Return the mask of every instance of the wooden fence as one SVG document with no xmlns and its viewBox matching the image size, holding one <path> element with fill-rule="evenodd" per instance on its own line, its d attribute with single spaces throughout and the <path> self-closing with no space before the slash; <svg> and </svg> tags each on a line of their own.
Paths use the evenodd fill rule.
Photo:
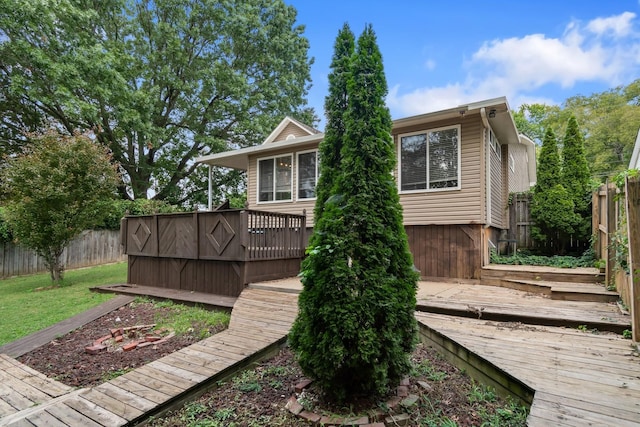
<svg viewBox="0 0 640 427">
<path fill-rule="evenodd" d="M 605 261 L 605 275 L 607 285 L 615 285 L 623 301 L 631 310 L 633 340 L 640 343 L 640 177 L 626 179 L 625 188 L 620 190 L 612 183 L 602 185 L 593 196 L 593 227 L 596 237 L 595 248 L 596 256 Z M 625 242 L 628 249 L 628 255 L 624 253 Z"/>
<path fill-rule="evenodd" d="M 536 249 L 546 247 L 550 242 L 541 243 L 533 240 L 532 235 L 532 227 L 535 223 L 532 221 L 530 210 L 532 194 L 513 194 L 509 209 L 509 224 L 508 239 L 515 240 L 518 249 Z M 582 252 L 590 247 L 590 242 L 571 239 L 567 249 L 572 252 Z"/>
<path fill-rule="evenodd" d="M 70 243 L 63 253 L 62 257 L 66 269 L 85 267 L 126 260 L 120 241 L 119 231 L 107 230 L 90 230 L 84 232 Z M 0 243 L 0 278 L 39 273 L 47 271 L 43 259 L 32 251 L 19 245 L 11 243 Z"/>
</svg>

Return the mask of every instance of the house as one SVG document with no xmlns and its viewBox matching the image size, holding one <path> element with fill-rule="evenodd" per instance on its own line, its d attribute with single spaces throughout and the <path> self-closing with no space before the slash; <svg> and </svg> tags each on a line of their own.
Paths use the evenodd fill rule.
<svg viewBox="0 0 640 427">
<path fill-rule="evenodd" d="M 488 264 L 490 250 L 496 247 L 502 231 L 508 228 L 507 204 L 509 191 L 526 191 L 535 181 L 535 147 L 532 141 L 518 133 L 506 98 L 500 97 L 415 116 L 398 119 L 393 122 L 392 135 L 396 146 L 398 163 L 394 173 L 404 213 L 404 222 L 415 264 L 423 278 L 479 279 L 482 266 Z M 247 208 L 285 214 L 306 214 L 306 227 L 313 228 L 313 210 L 315 202 L 315 186 L 319 173 L 318 150 L 323 134 L 291 118 L 285 118 L 261 145 L 199 157 L 196 162 L 215 167 L 235 168 L 247 171 Z"/>
<path fill-rule="evenodd" d="M 640 130 L 639 128 L 637 137 L 632 154 L 629 165 L 629 169 L 640 169 Z"/>
</svg>

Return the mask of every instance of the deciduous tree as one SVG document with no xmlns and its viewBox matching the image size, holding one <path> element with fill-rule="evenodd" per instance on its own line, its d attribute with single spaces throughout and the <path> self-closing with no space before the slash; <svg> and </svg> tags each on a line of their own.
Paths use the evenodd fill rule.
<svg viewBox="0 0 640 427">
<path fill-rule="evenodd" d="M 368 25 L 358 40 L 347 85 L 347 108 L 344 114 L 344 136 L 339 173 L 314 231 L 313 243 L 302 269 L 303 290 L 299 299 L 299 313 L 290 335 L 291 345 L 304 372 L 313 377 L 329 396 L 342 400 L 360 393 L 374 394 L 383 392 L 400 381 L 410 368 L 409 356 L 416 342 L 417 325 L 414 316 L 417 277 L 409 250 L 396 185 L 391 173 L 395 164 L 395 153 L 391 133 L 391 118 L 384 101 L 387 89 L 381 56 L 372 27 Z M 336 110 L 329 114 L 342 114 Z"/>
<path fill-rule="evenodd" d="M 101 223 L 108 211 L 105 207 L 115 195 L 118 178 L 117 172 L 106 149 L 85 136 L 77 135 L 67 137 L 51 131 L 43 135 L 33 138 L 33 143 L 21 154 L 10 158 L 7 166 L 1 170 L 0 181 L 7 199 L 4 208 L 4 217 L 8 222 L 14 238 L 20 243 L 32 249 L 43 258 L 54 283 L 62 279 L 64 267 L 60 259 L 64 249 L 72 239 L 84 230 Z"/>
<path fill-rule="evenodd" d="M 79 130 L 93 132 L 99 142 L 108 147 L 121 169 L 120 196 L 131 199 L 153 197 L 175 203 L 195 203 L 190 195 L 205 192 L 206 179 L 192 161 L 196 157 L 261 142 L 286 114 L 313 123 L 312 111 L 305 107 L 312 61 L 308 57 L 308 41 L 303 35 L 304 27 L 295 24 L 296 10 L 281 0 L 103 0 L 15 0 L 0 2 L 0 142 L 4 152 L 13 152 L 25 142 L 22 131 L 38 129 L 51 124 L 70 135 Z"/>
</svg>

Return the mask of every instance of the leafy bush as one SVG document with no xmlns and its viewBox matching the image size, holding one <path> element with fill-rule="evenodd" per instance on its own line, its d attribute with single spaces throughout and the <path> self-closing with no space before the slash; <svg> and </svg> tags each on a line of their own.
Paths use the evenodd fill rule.
<svg viewBox="0 0 640 427">
<path fill-rule="evenodd" d="M 132 201 L 117 199 L 103 202 L 101 209 L 107 212 L 104 221 L 95 228 L 100 229 L 119 230 L 120 226 L 120 222 L 123 217 L 127 215 L 149 215 L 159 213 L 166 213 L 181 212 L 181 208 L 163 201 L 143 199 L 137 199 Z"/>
<path fill-rule="evenodd" d="M 558 256 L 560 255 L 550 256 L 534 255 L 521 251 L 512 256 L 503 256 L 496 253 L 495 251 L 491 253 L 491 263 L 495 264 L 514 265 L 526 265 L 547 266 L 564 268 L 593 267 L 596 261 L 594 250 L 590 248 L 583 253 L 580 257 L 568 256 Z"/>
<path fill-rule="evenodd" d="M 4 218 L 4 208 L 0 206 L 0 243 L 9 242 L 13 240 L 13 236 L 9 225 Z"/>
</svg>

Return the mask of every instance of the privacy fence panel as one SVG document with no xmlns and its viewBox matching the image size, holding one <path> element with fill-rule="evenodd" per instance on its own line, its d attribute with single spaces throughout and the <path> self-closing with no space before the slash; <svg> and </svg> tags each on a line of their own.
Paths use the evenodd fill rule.
<svg viewBox="0 0 640 427">
<path fill-rule="evenodd" d="M 126 260 L 120 241 L 119 231 L 105 230 L 90 230 L 84 232 L 70 243 L 63 253 L 62 257 L 66 269 L 85 267 L 98 265 Z M 39 273 L 47 271 L 43 258 L 37 255 L 32 251 L 22 246 L 11 243 L 0 243 L 0 278 Z"/>
</svg>

